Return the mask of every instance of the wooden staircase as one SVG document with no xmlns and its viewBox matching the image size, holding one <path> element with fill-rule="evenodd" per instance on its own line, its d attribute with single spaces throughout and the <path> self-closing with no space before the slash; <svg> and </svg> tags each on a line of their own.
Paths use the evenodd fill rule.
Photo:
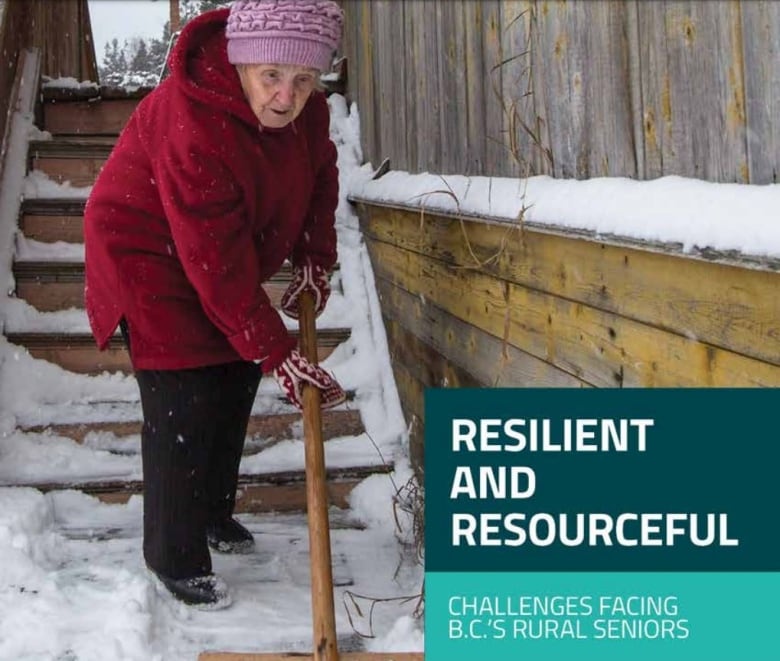
<svg viewBox="0 0 780 661">
<path fill-rule="evenodd" d="M 90 334 L 83 309 L 84 268 L 83 255 L 83 214 L 87 190 L 79 197 L 32 197 L 22 201 L 18 223 L 21 237 L 45 255 L 56 254 L 55 242 L 66 243 L 65 257 L 54 259 L 17 255 L 12 262 L 16 296 L 40 313 L 56 314 L 74 310 L 83 317 L 83 323 L 73 331 L 53 331 L 32 326 L 5 330 L 6 339 L 35 358 L 48 361 L 70 372 L 86 375 L 132 372 L 129 357 L 118 333 L 112 340 L 107 351 L 99 352 Z M 89 88 L 55 89 L 44 86 L 36 115 L 38 127 L 51 134 L 51 139 L 36 139 L 29 143 L 26 171 L 38 171 L 57 184 L 69 183 L 76 188 L 92 185 L 132 110 L 149 90 L 130 93 L 120 90 Z M 20 423 L 16 427 L 21 433 L 57 435 L 81 443 L 95 435 L 110 438 L 109 451 L 137 456 L 140 475 L 140 407 L 139 403 L 94 402 L 93 411 L 103 412 L 84 421 L 69 419 L 45 426 Z M 292 470 L 241 474 L 237 512 L 302 512 L 306 508 L 303 466 Z M 299 414 L 285 401 L 277 401 L 270 415 L 255 414 L 249 424 L 245 455 L 257 454 L 282 441 L 302 438 Z M 28 485 L 47 491 L 77 489 L 109 503 L 125 502 L 134 494 L 143 493 L 140 479 L 117 479 L 108 475 L 105 479 L 69 480 Z M 393 468 L 377 454 L 377 461 L 330 470 L 329 479 L 331 505 L 346 508 L 348 495 L 355 485 L 371 474 L 388 472 Z M 324 440 L 361 436 L 365 431 L 360 414 L 348 402 L 345 409 L 324 412 Z M 318 355 L 322 361 L 351 336 L 349 327 L 325 327 L 318 330 Z M 270 280 L 265 289 L 276 306 L 292 275 L 288 266 Z M 335 279 L 337 292 L 341 277 Z"/>
</svg>

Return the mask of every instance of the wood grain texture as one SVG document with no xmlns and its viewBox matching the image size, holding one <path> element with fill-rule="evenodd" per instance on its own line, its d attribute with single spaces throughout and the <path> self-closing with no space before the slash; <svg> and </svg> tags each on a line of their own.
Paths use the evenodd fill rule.
<svg viewBox="0 0 780 661">
<path fill-rule="evenodd" d="M 592 386 L 774 386 L 780 384 L 775 313 L 778 274 L 685 259 L 587 241 L 569 239 L 527 231 L 521 235 L 511 228 L 476 224 L 467 231 L 471 252 L 467 252 L 461 224 L 451 219 L 432 223 L 429 215 L 420 227 L 419 216 L 392 216 L 397 212 L 382 211 L 386 218 L 394 217 L 397 221 L 364 223 L 371 257 L 377 277 L 442 310 L 463 322 Z M 732 349 L 734 336 L 748 347 L 759 334 L 767 360 L 747 356 Z M 489 268 L 476 266 L 472 257 L 493 253 L 504 243 L 500 257 Z M 713 341 L 727 336 L 732 343 L 723 348 L 699 337 L 700 328 L 712 334 Z M 505 242 L 506 231 L 515 231 L 524 241 L 517 247 Z M 726 269 L 726 285 L 706 269 Z M 633 282 L 630 273 L 637 262 L 642 275 Z M 680 326 L 680 316 L 695 327 Z M 677 330 L 664 329 L 665 324 L 678 325 Z M 707 294 L 704 298 L 696 296 L 699 288 Z M 539 245 L 530 245 L 532 235 Z M 687 269 L 705 269 L 691 274 Z"/>
<path fill-rule="evenodd" d="M 387 52 L 383 46 L 381 70 L 369 67 L 371 53 L 352 47 L 363 70 L 374 72 L 370 80 L 361 75 L 358 85 L 350 84 L 366 130 L 363 143 L 365 156 L 376 165 L 391 152 L 394 169 L 423 172 L 518 176 L 518 161 L 505 147 L 520 140 L 522 162 L 533 164 L 535 171 L 565 177 L 627 176 L 647 179 L 673 174 L 725 182 L 768 183 L 776 181 L 780 163 L 780 148 L 775 109 L 780 103 L 780 6 L 771 0 L 600 0 L 596 1 L 536 0 L 395 0 L 391 2 L 347 3 L 347 43 L 404 44 Z M 397 104 L 397 114 L 388 115 L 380 105 L 403 84 L 386 84 L 385 70 L 405 77 L 406 96 Z M 508 123 L 506 109 L 514 104 L 530 131 Z M 540 157 L 548 147 L 553 159 Z"/>
<path fill-rule="evenodd" d="M 476 385 L 488 387 L 587 387 L 584 382 L 538 358 L 520 350 L 504 341 L 460 320 L 431 302 L 414 295 L 388 281 L 379 278 L 377 284 L 386 324 L 396 324 L 406 332 L 418 338 L 448 362 L 449 368 L 455 375 L 442 371 L 438 382 L 433 382 L 428 385 L 448 386 L 452 383 L 466 383 L 473 379 Z M 397 333 L 388 326 L 391 355 L 404 355 L 406 344 L 394 342 Z"/>
<path fill-rule="evenodd" d="M 118 438 L 141 434 L 142 422 L 138 421 L 117 422 L 113 421 L 21 427 L 24 432 L 38 433 L 53 437 L 62 436 L 72 439 L 78 443 L 83 443 L 89 434 L 110 434 Z M 254 415 L 250 417 L 247 430 L 247 439 L 258 437 L 269 443 L 299 437 L 302 419 L 299 413 L 278 413 L 269 415 Z M 358 411 L 330 410 L 323 412 L 323 437 L 327 440 L 341 436 L 359 435 L 365 431 Z"/>
<path fill-rule="evenodd" d="M 139 103 L 139 99 L 119 99 L 115 100 L 58 102 L 47 102 L 43 104 L 43 119 L 46 130 L 54 135 L 118 135 L 126 123 L 130 115 Z"/>
<path fill-rule="evenodd" d="M 132 369 L 129 356 L 120 337 L 114 336 L 105 351 L 98 350 L 93 338 L 86 334 L 42 333 L 6 333 L 9 343 L 25 348 L 32 357 L 49 361 L 69 371 L 85 374 L 99 374 L 105 371 L 112 372 L 116 371 L 130 373 Z M 318 357 L 321 362 L 334 351 L 336 347 L 349 337 L 349 329 L 327 329 L 320 332 L 318 338 Z M 294 337 L 298 333 L 290 332 Z"/>
<path fill-rule="evenodd" d="M 484 261 L 500 252 L 500 257 L 485 268 L 497 278 L 587 305 L 737 353 L 780 366 L 780 272 L 713 262 L 528 229 L 509 224 L 499 225 L 426 214 L 421 225 L 417 212 L 375 207 L 370 211 L 363 207 L 363 215 L 370 213 L 374 221 L 364 223 L 364 230 L 372 239 L 426 255 L 451 265 L 467 268 L 476 266 L 472 254 Z"/>
</svg>

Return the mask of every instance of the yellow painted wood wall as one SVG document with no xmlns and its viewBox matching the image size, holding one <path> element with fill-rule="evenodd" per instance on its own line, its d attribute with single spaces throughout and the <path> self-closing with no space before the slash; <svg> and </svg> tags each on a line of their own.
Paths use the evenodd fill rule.
<svg viewBox="0 0 780 661">
<path fill-rule="evenodd" d="M 669 249 L 606 242 L 509 223 L 491 223 L 360 203 L 358 209 L 376 278 L 394 371 L 407 421 L 412 424 L 413 461 L 422 467 L 423 395 L 424 387 L 473 386 L 549 387 L 780 387 L 780 263 L 694 258 Z"/>
</svg>

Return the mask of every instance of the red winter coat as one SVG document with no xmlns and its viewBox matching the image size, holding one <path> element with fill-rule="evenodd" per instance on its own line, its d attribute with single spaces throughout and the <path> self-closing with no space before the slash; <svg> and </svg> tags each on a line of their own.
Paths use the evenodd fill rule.
<svg viewBox="0 0 780 661">
<path fill-rule="evenodd" d="M 261 286 L 290 257 L 295 265 L 307 258 L 328 269 L 336 262 L 335 210 L 339 196 L 335 148 L 329 137 L 329 113 L 324 94 L 315 91 L 294 123 L 282 129 L 261 129 L 245 98 L 234 66 L 228 63 L 224 31 L 228 9 L 203 14 L 185 27 L 171 56 L 171 75 L 137 106 L 97 180 L 85 209 L 86 279 L 85 295 L 88 317 L 99 348 L 104 349 L 122 317 L 127 319 L 131 338 L 133 366 L 137 369 L 181 369 L 240 360 L 268 359 L 262 364 L 266 372 L 282 361 L 295 344 Z"/>
</svg>

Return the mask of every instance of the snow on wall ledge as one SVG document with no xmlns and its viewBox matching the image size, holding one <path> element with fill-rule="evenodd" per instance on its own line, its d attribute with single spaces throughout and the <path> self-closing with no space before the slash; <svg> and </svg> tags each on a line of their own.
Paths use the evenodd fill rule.
<svg viewBox="0 0 780 661">
<path fill-rule="evenodd" d="M 348 193 L 350 200 L 382 203 L 436 212 L 474 216 L 500 221 L 517 221 L 522 216 L 524 222 L 643 241 L 680 244 L 685 253 L 704 250 L 733 251 L 748 256 L 780 258 L 780 184 L 756 185 L 714 183 L 675 176 L 668 176 L 649 181 L 638 181 L 626 178 L 597 178 L 586 180 L 565 180 L 542 176 L 520 179 L 423 174 L 392 171 L 374 181 L 369 166 L 364 166 L 359 175 L 351 179 Z"/>
</svg>

